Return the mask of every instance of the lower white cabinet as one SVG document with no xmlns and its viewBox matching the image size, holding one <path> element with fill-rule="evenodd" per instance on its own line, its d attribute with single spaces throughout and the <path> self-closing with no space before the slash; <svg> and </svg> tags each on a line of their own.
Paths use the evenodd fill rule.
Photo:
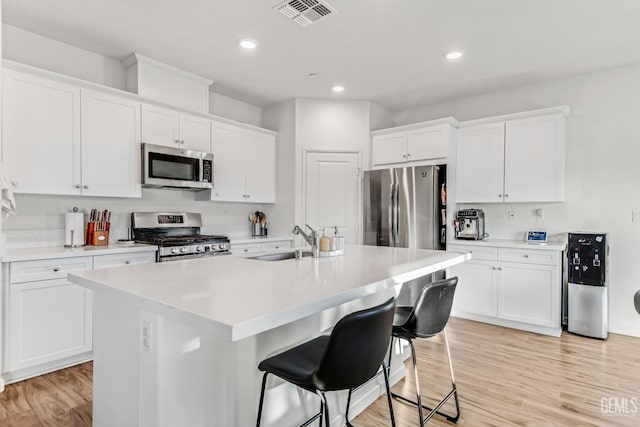
<svg viewBox="0 0 640 427">
<path fill-rule="evenodd" d="M 291 240 L 284 240 L 280 241 L 255 242 L 245 243 L 231 243 L 231 250 L 233 254 L 251 253 L 269 250 L 274 250 L 291 248 L 292 242 Z"/>
<path fill-rule="evenodd" d="M 9 343 L 10 356 L 8 370 L 15 371 L 91 351 L 92 347 L 92 307 L 91 292 L 85 288 L 71 283 L 64 279 L 54 279 L 34 282 L 19 283 L 11 286 L 10 293 L 9 310 L 10 314 Z"/>
<path fill-rule="evenodd" d="M 487 245 L 478 245 L 450 244 L 447 250 L 459 252 L 471 252 L 472 259 L 449 269 L 449 276 L 458 276 L 459 280 L 455 295 L 452 314 L 455 316 L 552 335 L 559 335 L 561 330 L 562 252 L 557 250 L 500 248 Z"/>
<path fill-rule="evenodd" d="M 69 282 L 66 277 L 69 272 L 134 264 L 155 262 L 155 250 L 148 251 L 89 256 L 81 256 L 10 262 L 3 265 L 4 279 L 4 286 L 3 358 L 2 375 L 6 382 L 13 382 L 64 367 L 90 359 L 92 350 L 92 292 L 88 289 Z"/>
</svg>

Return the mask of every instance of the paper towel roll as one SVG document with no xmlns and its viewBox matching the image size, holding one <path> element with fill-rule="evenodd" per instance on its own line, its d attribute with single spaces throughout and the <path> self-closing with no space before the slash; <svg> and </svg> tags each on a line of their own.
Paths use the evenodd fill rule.
<svg viewBox="0 0 640 427">
<path fill-rule="evenodd" d="M 84 246 L 84 214 L 79 212 L 67 212 L 65 215 L 65 247 L 73 247 Z"/>
</svg>

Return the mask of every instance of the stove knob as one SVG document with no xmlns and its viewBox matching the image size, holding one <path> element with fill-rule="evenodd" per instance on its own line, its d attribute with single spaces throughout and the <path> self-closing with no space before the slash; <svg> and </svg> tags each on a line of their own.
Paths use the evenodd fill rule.
<svg viewBox="0 0 640 427">
<path fill-rule="evenodd" d="M 205 249 L 204 248 L 203 246 L 196 246 L 196 252 L 201 252 Z"/>
<path fill-rule="evenodd" d="M 218 247 L 218 249 L 222 250 L 223 248 L 224 250 L 224 244 L 219 244 Z"/>
<path fill-rule="evenodd" d="M 172 248 L 171 251 L 172 254 L 176 254 L 178 253 L 178 249 L 176 248 Z"/>
<path fill-rule="evenodd" d="M 181 253 L 185 253 L 187 250 L 187 248 L 185 247 L 181 247 L 180 250 Z"/>
</svg>

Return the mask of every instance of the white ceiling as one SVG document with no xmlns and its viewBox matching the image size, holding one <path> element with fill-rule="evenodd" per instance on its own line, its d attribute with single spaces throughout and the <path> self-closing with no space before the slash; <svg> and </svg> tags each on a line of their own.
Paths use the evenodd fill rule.
<svg viewBox="0 0 640 427">
<path fill-rule="evenodd" d="M 279 0 L 3 0 L 3 22 L 107 56 L 122 59 L 134 51 L 215 80 L 214 91 L 261 106 L 292 98 L 335 98 L 371 100 L 394 111 L 451 99 L 629 63 L 640 62 L 640 0 L 327 0 L 339 13 L 303 29 L 271 9 Z M 462 49 L 467 54 L 458 64 L 445 63 L 443 53 L 453 48 Z M 259 48 L 252 52 L 241 51 L 236 45 L 240 37 L 250 37 L 259 41 Z M 340 95 L 332 95 L 330 87 L 341 82 L 347 89 Z M 317 73 L 319 77 L 309 78 L 308 73 Z"/>
</svg>

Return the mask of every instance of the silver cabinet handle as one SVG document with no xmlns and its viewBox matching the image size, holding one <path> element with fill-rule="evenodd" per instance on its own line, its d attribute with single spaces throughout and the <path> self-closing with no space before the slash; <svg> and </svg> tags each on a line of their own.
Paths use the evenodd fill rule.
<svg viewBox="0 0 640 427">
<path fill-rule="evenodd" d="M 83 189 L 87 189 L 90 187 L 87 185 L 83 185 Z"/>
<path fill-rule="evenodd" d="M 180 144 L 180 140 L 179 139 L 175 139 L 174 141 L 176 144 Z"/>
<path fill-rule="evenodd" d="M 81 185 L 80 184 L 76 184 L 75 187 L 75 188 L 80 189 L 81 187 Z"/>
<path fill-rule="evenodd" d="M 125 264 L 129 265 L 130 263 L 131 265 L 131 261 L 129 260 L 125 260 Z"/>
<path fill-rule="evenodd" d="M 498 197 L 501 198 L 503 197 L 502 194 L 499 194 Z"/>
<path fill-rule="evenodd" d="M 502 271 L 502 268 L 500 267 L 498 267 L 497 270 Z"/>
<path fill-rule="evenodd" d="M 248 198 L 250 198 L 250 195 L 245 196 Z"/>
<path fill-rule="evenodd" d="M 275 249 L 279 249 L 279 246 L 275 246 Z"/>
<path fill-rule="evenodd" d="M 185 141 L 184 140 L 180 140 L 181 145 L 182 144 L 185 144 Z"/>
<path fill-rule="evenodd" d="M 509 197 L 509 194 L 505 194 L 504 197 L 507 198 Z"/>
<path fill-rule="evenodd" d="M 11 183 L 13 186 L 18 187 L 20 185 L 20 181 L 18 180 L 12 180 Z"/>
<path fill-rule="evenodd" d="M 53 267 L 53 271 L 56 272 L 57 272 L 61 269 L 58 267 Z"/>
<path fill-rule="evenodd" d="M 248 249 L 244 249 L 244 252 L 248 252 Z"/>
<path fill-rule="evenodd" d="M 525 258 L 529 258 L 529 255 L 528 254 L 524 254 L 523 257 Z"/>
<path fill-rule="evenodd" d="M 406 157 L 410 157 L 412 155 L 409 153 L 407 153 Z"/>
</svg>

